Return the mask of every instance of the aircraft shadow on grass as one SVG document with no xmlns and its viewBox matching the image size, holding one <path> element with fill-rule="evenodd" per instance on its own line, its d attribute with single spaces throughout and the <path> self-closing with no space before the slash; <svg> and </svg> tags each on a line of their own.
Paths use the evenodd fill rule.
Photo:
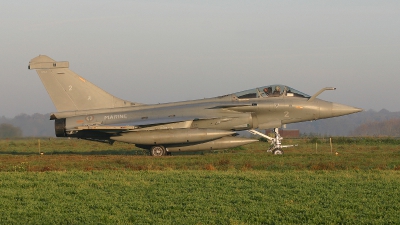
<svg viewBox="0 0 400 225">
<path fill-rule="evenodd" d="M 100 155 L 114 155 L 145 156 L 149 156 L 149 152 L 147 150 L 143 150 L 137 149 L 139 150 L 96 150 L 83 152 L 69 151 L 60 151 L 44 152 L 38 153 L 40 152 L 34 152 L 12 151 L 0 151 L 0 155 L 17 155 L 22 156 L 43 155 Z M 179 153 L 173 153 L 173 155 L 202 155 L 205 153 L 203 152 L 183 152 Z M 214 151 L 210 151 L 209 153 L 214 153 Z"/>
<path fill-rule="evenodd" d="M 147 151 L 143 150 L 95 150 L 91 151 L 82 152 L 72 151 L 60 151 L 40 152 L 42 153 L 36 152 L 32 152 L 12 151 L 2 151 L 1 150 L 0 155 L 26 155 L 24 156 L 31 155 L 149 155 Z"/>
</svg>

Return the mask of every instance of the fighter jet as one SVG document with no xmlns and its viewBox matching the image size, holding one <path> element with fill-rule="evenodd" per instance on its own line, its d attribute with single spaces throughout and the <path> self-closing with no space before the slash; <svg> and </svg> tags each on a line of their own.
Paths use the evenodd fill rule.
<svg viewBox="0 0 400 225">
<path fill-rule="evenodd" d="M 73 137 L 86 140 L 103 142 L 111 144 L 117 141 L 135 144 L 139 148 L 148 149 L 151 156 L 163 156 L 176 152 L 224 149 L 244 145 L 257 141 L 256 139 L 237 137 L 237 131 L 248 131 L 253 134 L 263 136 L 271 141 L 270 151 L 274 154 L 283 154 L 282 148 L 289 147 L 281 144 L 282 139 L 279 133 L 279 128 L 286 124 L 340 116 L 362 111 L 362 109 L 322 100 L 316 97 L 326 90 L 332 90 L 336 88 L 324 88 L 311 96 L 285 85 L 278 84 L 265 86 L 212 98 L 161 104 L 145 104 L 123 100 L 106 92 L 75 73 L 69 69 L 69 62 L 64 61 L 58 62 L 44 55 L 32 58 L 27 69 L 35 69 L 57 110 L 51 114 L 50 119 L 55 121 L 55 133 L 57 137 Z M 270 137 L 254 129 L 273 129 L 276 137 Z"/>
</svg>

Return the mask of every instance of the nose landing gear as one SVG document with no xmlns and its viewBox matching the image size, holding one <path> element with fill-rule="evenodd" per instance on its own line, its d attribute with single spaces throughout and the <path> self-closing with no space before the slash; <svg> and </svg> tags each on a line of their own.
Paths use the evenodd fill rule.
<svg viewBox="0 0 400 225">
<path fill-rule="evenodd" d="M 275 138 L 272 138 L 262 133 L 252 129 L 253 130 L 248 130 L 248 132 L 252 133 L 252 134 L 261 136 L 271 141 L 271 146 L 267 151 L 267 152 L 271 152 L 275 155 L 281 155 L 284 153 L 282 149 L 282 148 L 286 148 L 296 146 L 298 145 L 282 145 L 281 142 L 282 138 L 279 133 L 279 128 L 274 128 L 273 130 L 275 134 Z"/>
</svg>

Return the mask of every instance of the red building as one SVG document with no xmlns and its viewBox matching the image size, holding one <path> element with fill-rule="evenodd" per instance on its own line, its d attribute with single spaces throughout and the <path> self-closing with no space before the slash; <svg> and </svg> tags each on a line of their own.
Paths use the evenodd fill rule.
<svg viewBox="0 0 400 225">
<path fill-rule="evenodd" d="M 299 130 L 282 129 L 281 130 L 280 128 L 279 133 L 281 136 L 281 137 L 286 138 L 298 138 L 300 137 L 300 133 Z M 266 134 L 269 135 L 267 134 L 274 133 L 270 130 L 266 130 Z"/>
</svg>

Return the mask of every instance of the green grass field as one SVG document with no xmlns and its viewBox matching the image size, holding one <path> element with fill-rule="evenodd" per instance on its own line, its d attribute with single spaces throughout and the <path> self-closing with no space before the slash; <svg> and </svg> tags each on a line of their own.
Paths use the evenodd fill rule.
<svg viewBox="0 0 400 225">
<path fill-rule="evenodd" d="M 397 140 L 385 139 L 367 139 L 363 140 L 341 139 L 334 139 L 332 153 L 328 140 L 312 140 L 306 139 L 286 140 L 285 144 L 299 144 L 299 146 L 286 150 L 284 156 L 275 156 L 264 151 L 269 147 L 267 143 L 261 142 L 234 149 L 230 149 L 222 151 L 180 155 L 157 158 L 147 156 L 146 153 L 129 144 L 116 144 L 112 146 L 104 144 L 71 139 L 41 139 L 39 150 L 38 139 L 25 139 L 21 140 L 0 140 L 0 224 L 400 224 L 400 146 Z"/>
</svg>

